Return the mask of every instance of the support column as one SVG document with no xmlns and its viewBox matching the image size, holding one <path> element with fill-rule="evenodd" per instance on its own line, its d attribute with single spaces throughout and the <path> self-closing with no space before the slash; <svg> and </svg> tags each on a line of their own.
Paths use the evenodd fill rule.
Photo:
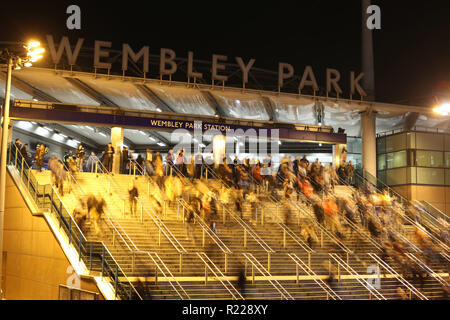
<svg viewBox="0 0 450 320">
<path fill-rule="evenodd" d="M 332 163 L 334 168 L 338 168 L 344 159 L 346 161 L 347 154 L 346 149 L 347 151 L 347 145 L 345 144 L 334 144 L 333 147 Z"/>
<path fill-rule="evenodd" d="M 376 118 L 376 114 L 372 112 L 368 111 L 361 113 L 361 120 L 362 142 L 362 165 L 363 169 L 376 178 L 377 174 L 376 167 L 377 163 L 376 150 L 376 128 L 375 124 Z"/>
<path fill-rule="evenodd" d="M 213 137 L 213 152 L 214 166 L 218 166 L 222 162 L 224 157 L 225 157 L 226 143 L 226 137 L 223 135 L 217 135 Z"/>
<path fill-rule="evenodd" d="M 111 130 L 111 142 L 115 152 L 113 159 L 112 173 L 120 174 L 120 155 L 119 148 L 117 147 L 122 147 L 124 139 L 124 129 L 121 127 L 112 127 Z"/>
</svg>

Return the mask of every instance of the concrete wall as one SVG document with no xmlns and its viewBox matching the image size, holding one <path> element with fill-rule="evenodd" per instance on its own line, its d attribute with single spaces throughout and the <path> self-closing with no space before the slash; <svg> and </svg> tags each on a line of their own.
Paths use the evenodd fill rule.
<svg viewBox="0 0 450 320">
<path fill-rule="evenodd" d="M 8 172 L 7 177 L 5 214 L 4 223 L 4 269 L 4 278 L 5 298 L 9 300 L 58 300 L 58 288 L 59 284 L 66 285 L 71 274 L 66 272 L 70 264 L 59 244 L 53 234 L 44 217 L 40 216 L 33 216 Z M 100 293 L 93 279 L 81 280 L 81 289 Z"/>
<path fill-rule="evenodd" d="M 445 214 L 450 215 L 450 187 L 442 186 L 431 186 L 411 185 L 402 186 L 392 187 L 398 193 L 410 200 L 424 200 L 430 203 L 438 209 L 445 213 Z"/>
</svg>

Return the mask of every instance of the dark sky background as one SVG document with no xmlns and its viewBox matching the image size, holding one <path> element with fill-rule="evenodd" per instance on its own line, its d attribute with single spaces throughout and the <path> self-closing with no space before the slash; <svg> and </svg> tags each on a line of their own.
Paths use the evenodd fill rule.
<svg viewBox="0 0 450 320">
<path fill-rule="evenodd" d="M 187 50 L 194 50 L 195 58 L 210 60 L 213 53 L 228 55 L 230 60 L 237 56 L 256 59 L 255 67 L 277 71 L 279 61 L 290 63 L 295 67 L 295 74 L 301 76 L 306 65 L 312 65 L 320 86 L 324 86 L 325 68 L 332 67 L 342 71 L 344 96 L 348 96 L 348 74 L 350 70 L 361 72 L 361 0 L 271 1 L 158 1 L 72 1 L 32 2 L 2 2 L 0 13 L 0 40 L 26 40 L 33 37 L 45 42 L 45 34 L 53 34 L 57 42 L 63 36 L 69 36 L 73 44 L 79 36 L 85 38 L 85 46 L 93 46 L 94 40 L 112 41 L 114 48 L 120 50 L 123 43 L 128 43 L 136 50 L 145 45 L 150 45 L 150 54 L 158 54 L 161 48 L 171 48 L 181 57 L 187 57 Z M 378 4 L 381 9 L 381 30 L 374 30 L 376 100 L 397 103 L 431 105 L 433 92 L 441 81 L 450 81 L 450 1 L 372 0 L 372 4 Z M 80 32 L 66 29 L 66 7 L 74 3 L 81 7 L 82 19 Z"/>
</svg>

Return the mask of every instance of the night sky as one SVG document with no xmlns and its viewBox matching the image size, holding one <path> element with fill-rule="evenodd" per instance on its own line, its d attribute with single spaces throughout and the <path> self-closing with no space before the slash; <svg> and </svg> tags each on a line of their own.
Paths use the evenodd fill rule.
<svg viewBox="0 0 450 320">
<path fill-rule="evenodd" d="M 301 76 L 306 65 L 312 65 L 320 86 L 324 86 L 325 69 L 332 66 L 343 73 L 343 81 L 347 82 L 349 70 L 361 72 L 361 0 L 309 1 L 276 2 L 258 1 L 158 1 L 107 1 L 54 1 L 50 2 L 34 1 L 28 5 L 24 2 L 2 2 L 0 14 L 0 40 L 26 40 L 33 37 L 45 42 L 45 34 L 53 34 L 57 43 L 61 36 L 69 36 L 73 44 L 79 36 L 85 38 L 85 46 L 93 46 L 95 40 L 113 41 L 113 48 L 120 50 L 123 43 L 128 43 L 135 49 L 149 44 L 151 54 L 159 54 L 160 48 L 171 48 L 181 57 L 187 57 L 187 51 L 193 50 L 196 59 L 211 60 L 212 53 L 228 55 L 230 61 L 236 56 L 256 59 L 254 67 L 277 71 L 279 61 L 290 63 L 295 67 L 295 74 Z M 372 4 L 378 4 L 381 9 L 381 30 L 374 30 L 376 101 L 423 105 L 431 105 L 433 92 L 441 81 L 450 81 L 450 1 L 372 0 Z M 81 31 L 75 31 L 66 29 L 66 7 L 72 4 L 80 5 L 82 14 Z M 342 82 L 344 93 L 348 95 L 347 86 Z"/>
</svg>

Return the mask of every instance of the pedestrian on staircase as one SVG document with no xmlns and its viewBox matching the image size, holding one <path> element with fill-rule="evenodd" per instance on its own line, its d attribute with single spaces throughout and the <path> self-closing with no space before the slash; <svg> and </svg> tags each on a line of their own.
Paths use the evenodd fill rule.
<svg viewBox="0 0 450 320">
<path fill-rule="evenodd" d="M 48 152 L 48 148 L 47 148 L 42 144 L 40 144 L 37 148 L 35 157 L 36 159 L 36 166 L 39 172 L 41 172 L 44 165 L 44 155 Z"/>
<path fill-rule="evenodd" d="M 79 172 L 83 172 L 83 165 L 85 157 L 85 151 L 82 145 L 80 144 L 79 144 L 76 151 L 76 159 L 77 165 Z"/>
<path fill-rule="evenodd" d="M 137 216 L 136 208 L 137 206 L 137 198 L 139 197 L 139 193 L 134 183 L 133 182 L 132 188 L 128 190 L 129 196 L 130 214 L 132 217 L 136 215 Z"/>
<path fill-rule="evenodd" d="M 193 203 L 188 206 L 185 219 L 186 231 L 186 238 L 193 241 L 194 245 L 196 245 L 195 230 L 195 215 L 194 211 L 199 210 L 198 208 L 200 205 L 199 201 L 193 201 Z"/>
<path fill-rule="evenodd" d="M 114 149 L 111 143 L 110 143 L 106 146 L 104 156 L 104 166 L 108 172 L 111 172 L 112 170 L 113 161 Z"/>
</svg>

